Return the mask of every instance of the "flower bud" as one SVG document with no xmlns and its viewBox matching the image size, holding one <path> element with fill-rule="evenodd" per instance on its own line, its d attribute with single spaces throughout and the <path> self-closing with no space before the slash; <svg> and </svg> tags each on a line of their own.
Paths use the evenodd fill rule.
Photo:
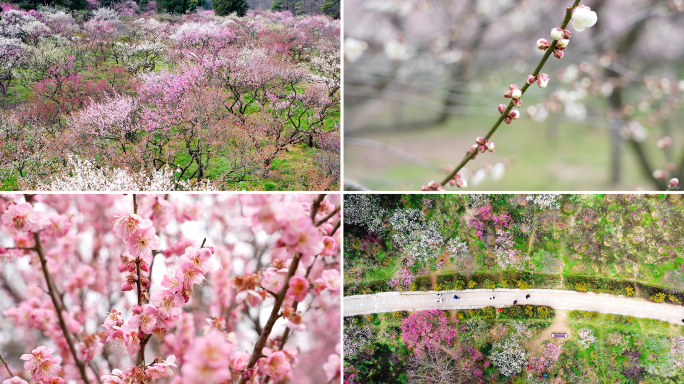
<svg viewBox="0 0 684 384">
<path fill-rule="evenodd" d="M 121 289 L 121 291 L 130 291 L 134 288 L 133 287 L 130 281 L 126 280 L 127 281 L 122 282 Z"/>
<path fill-rule="evenodd" d="M 545 74 L 546 73 L 541 73 L 540 75 L 539 73 L 537 80 L 539 88 L 546 88 L 549 82 L 549 75 Z"/>
<path fill-rule="evenodd" d="M 672 142 L 672 140 L 670 137 L 666 136 L 657 141 L 657 147 L 661 149 L 667 149 L 671 146 Z"/>
<path fill-rule="evenodd" d="M 473 144 L 469 150 L 466 152 L 469 153 L 477 149 L 478 145 L 477 144 Z"/>
<path fill-rule="evenodd" d="M 488 141 L 482 137 L 477 137 L 476 139 L 476 143 L 479 144 L 483 145 L 484 144 Z"/>
<path fill-rule="evenodd" d="M 453 187 L 454 186 L 455 186 L 457 182 L 456 180 L 452 178 L 452 179 L 449 180 L 449 185 Z"/>
<path fill-rule="evenodd" d="M 494 143 L 490 141 L 491 142 L 487 142 L 486 145 L 488 151 L 493 152 L 495 149 L 495 145 Z"/>
<path fill-rule="evenodd" d="M 511 124 L 512 120 L 511 118 L 507 116 L 504 120 L 505 123 L 507 124 Z"/>
<path fill-rule="evenodd" d="M 667 173 L 663 170 L 661 170 L 657 169 L 659 170 L 654 170 L 652 174 L 654 178 L 662 180 L 666 179 L 667 175 Z"/>
<path fill-rule="evenodd" d="M 554 49 L 554 56 L 558 59 L 562 59 L 564 55 L 563 51 L 559 49 Z"/>
<path fill-rule="evenodd" d="M 142 278 L 141 281 L 141 285 L 144 287 L 149 287 L 150 283 L 149 279 L 145 278 Z"/>
<path fill-rule="evenodd" d="M 511 91 L 511 97 L 514 99 L 520 99 L 522 96 L 522 91 L 519 89 L 515 89 Z"/>
<path fill-rule="evenodd" d="M 431 181 L 428 183 L 428 187 L 431 188 L 436 188 L 438 184 L 435 181 Z"/>
<path fill-rule="evenodd" d="M 520 89 L 519 88 L 516 84 L 511 84 L 510 86 L 509 84 L 509 89 L 512 91 L 516 89 Z"/>
<path fill-rule="evenodd" d="M 510 98 L 512 97 L 511 92 L 511 90 L 505 90 L 503 94 L 505 98 Z"/>
<path fill-rule="evenodd" d="M 137 304 L 133 306 L 132 312 L 135 314 L 139 314 L 143 312 L 143 307 L 138 304 Z"/>
<path fill-rule="evenodd" d="M 456 182 L 457 187 L 462 188 L 467 187 L 467 182 L 464 180 L 459 178 Z"/>
<path fill-rule="evenodd" d="M 560 40 L 564 38 L 564 34 L 563 29 L 559 28 L 555 28 L 551 30 L 550 35 L 553 40 Z"/>
<path fill-rule="evenodd" d="M 483 153 L 488 149 L 484 146 L 486 145 L 479 145 L 478 148 L 478 153 Z"/>
<path fill-rule="evenodd" d="M 561 39 L 563 40 L 559 40 L 555 48 L 560 50 L 564 50 L 568 45 L 569 44 L 569 40 L 567 39 Z"/>
<path fill-rule="evenodd" d="M 513 120 L 517 120 L 520 116 L 520 112 L 516 109 L 513 109 L 509 112 L 508 117 L 509 117 Z"/>
<path fill-rule="evenodd" d="M 514 106 L 519 107 L 521 107 L 523 103 L 522 100 L 523 99 L 518 98 L 520 99 L 513 99 L 512 101 Z"/>
<path fill-rule="evenodd" d="M 536 79 L 535 80 L 535 76 L 531 75 L 528 75 L 527 79 L 526 80 L 527 84 L 531 84 L 530 85 L 534 83 Z"/>
<path fill-rule="evenodd" d="M 571 38 L 572 34 L 569 30 L 563 30 L 563 39 L 568 40 Z"/>
<path fill-rule="evenodd" d="M 504 113 L 507 108 L 508 107 L 504 104 L 500 104 L 498 107 L 498 111 L 501 113 Z"/>
<path fill-rule="evenodd" d="M 679 182 L 678 178 L 671 178 L 669 182 L 669 186 L 670 188 L 674 188 L 678 187 Z"/>
<path fill-rule="evenodd" d="M 547 39 L 543 38 L 537 41 L 537 45 L 538 49 L 543 50 L 547 50 L 551 45 L 551 44 Z"/>
</svg>

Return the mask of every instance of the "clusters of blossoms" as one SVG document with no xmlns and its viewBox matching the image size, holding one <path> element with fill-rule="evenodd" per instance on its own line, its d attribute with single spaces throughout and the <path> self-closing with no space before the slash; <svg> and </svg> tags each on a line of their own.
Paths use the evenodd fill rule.
<svg viewBox="0 0 684 384">
<path fill-rule="evenodd" d="M 511 105 L 500 104 L 497 109 L 502 116 L 495 127 L 495 130 L 502 121 L 509 125 L 520 117 L 520 111 L 512 107 L 523 107 L 522 96 L 529 86 L 536 82 L 540 88 L 546 88 L 550 80 L 549 74 L 539 72 L 526 77 L 526 85 L 521 89 L 515 84 L 511 84 L 508 89 L 503 92 L 505 98 L 511 99 Z M 569 43 L 572 33 L 564 28 L 557 27 L 552 29 L 550 33 L 552 42 L 544 38 L 539 39 L 536 44 L 539 49 L 545 51 L 553 47 L 553 56 L 559 59 L 563 58 L 565 49 Z M 578 32 L 594 25 L 597 21 L 597 15 L 590 8 L 583 5 L 579 5 L 572 10 L 572 20 L 573 26 Z M 479 141 L 468 150 L 461 167 L 468 161 L 473 160 L 480 153 L 494 150 L 494 144 L 487 141 L 489 137 L 485 139 L 478 138 Z M 461 168 L 457 168 L 454 176 L 445 181 L 452 186 L 465 187 L 466 183 L 461 180 L 459 173 Z M 422 191 L 439 191 L 444 189 L 444 185 L 432 181 L 422 187 Z M 548 51 L 541 62 L 544 63 L 549 55 Z M 492 144 L 490 149 L 487 144 Z"/>
<path fill-rule="evenodd" d="M 341 365 L 338 321 L 340 314 L 340 201 L 337 195 L 243 195 L 237 196 L 131 195 L 6 195 L 0 197 L 2 268 L 14 271 L 12 281 L 0 279 L 0 289 L 13 303 L 1 313 L 13 323 L 11 333 L 0 323 L 0 330 L 13 350 L 36 344 L 31 353 L 22 355 L 23 369 L 12 365 L 18 357 L 6 356 L 12 376 L 0 370 L 0 383 L 26 383 L 20 377 L 30 378 L 31 383 L 98 382 L 108 384 L 204 382 L 208 383 L 327 382 L 339 378 Z M 269 314 L 268 327 L 258 318 Z M 41 337 L 29 331 L 39 329 Z M 195 322 L 206 322 L 204 328 Z"/>
</svg>

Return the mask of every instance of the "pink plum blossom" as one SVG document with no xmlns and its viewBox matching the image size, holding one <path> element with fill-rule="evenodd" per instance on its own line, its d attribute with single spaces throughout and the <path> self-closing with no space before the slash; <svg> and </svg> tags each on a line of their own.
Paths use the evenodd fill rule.
<svg viewBox="0 0 684 384">
<path fill-rule="evenodd" d="M 13 204 L 9 206 L 2 216 L 2 221 L 5 226 L 13 229 L 19 232 L 28 232 L 32 231 L 34 232 L 40 229 L 39 220 L 40 222 L 39 214 L 33 210 L 33 206 L 27 202 L 19 204 Z"/>
<path fill-rule="evenodd" d="M 161 243 L 159 237 L 155 235 L 155 231 L 154 227 L 140 228 L 127 239 L 128 249 L 131 254 L 136 257 L 149 258 L 152 256 L 152 251 L 158 249 Z"/>
<path fill-rule="evenodd" d="M 301 276 L 292 276 L 289 281 L 289 286 L 286 294 L 291 297 L 295 300 L 300 302 L 304 300 L 308 292 L 309 287 L 309 283 L 307 279 Z"/>
</svg>

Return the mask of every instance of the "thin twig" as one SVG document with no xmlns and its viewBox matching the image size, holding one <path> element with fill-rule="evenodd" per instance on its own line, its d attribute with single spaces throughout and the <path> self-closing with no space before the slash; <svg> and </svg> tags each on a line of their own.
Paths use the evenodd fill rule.
<svg viewBox="0 0 684 384">
<path fill-rule="evenodd" d="M 298 267 L 302 255 L 299 253 L 295 253 L 285 278 L 283 286 L 275 297 L 275 301 L 269 317 L 256 343 L 247 365 L 246 370 L 252 369 L 255 365 L 258 359 L 262 357 L 262 351 L 272 331 L 274 324 L 281 316 L 279 312 L 285 298 L 289 285 L 289 280 L 295 273 Z M 326 194 L 320 194 L 313 200 L 310 217 L 313 222 L 319 207 Z M 246 378 L 244 375 L 239 378 L 239 384 L 246 384 Z"/>
<path fill-rule="evenodd" d="M 7 370 L 11 378 L 15 376 L 11 371 L 7 363 L 3 358 L 1 352 L 0 354 L 0 360 L 3 364 Z"/>
<path fill-rule="evenodd" d="M 46 259 L 39 233 L 35 232 L 33 233 L 35 246 L 34 250 L 38 253 L 44 275 L 48 289 L 48 293 L 54 305 L 58 318 L 59 324 L 66 340 L 75 363 L 79 370 L 84 383 L 89 384 L 90 382 L 87 376 L 84 363 L 78 359 L 76 349 L 62 314 L 62 306 L 59 302 L 56 294 L 53 281 L 49 272 Z"/>
<path fill-rule="evenodd" d="M 441 184 L 442 186 L 446 186 L 449 182 L 475 155 L 479 153 L 477 150 L 473 150 L 463 158 L 463 160 L 458 165 Z M 494 125 L 483 139 L 489 140 L 496 131 L 512 109 L 514 108 L 513 99 L 511 101 L 506 109 L 500 116 Z M 546 51 L 540 62 L 532 74 L 535 78 L 539 73 L 553 52 L 558 41 L 559 40 L 554 40 Z M 566 16 L 560 28 L 565 30 L 572 17 L 572 10 L 578 6 L 581 0 L 575 0 L 574 4 L 567 9 Z M 525 85 L 521 89 L 522 95 L 532 85 L 525 81 Z"/>
<path fill-rule="evenodd" d="M 335 210 L 323 218 L 319 220 L 315 223 L 315 226 L 319 226 L 327 221 L 341 210 L 339 205 L 334 209 Z"/>
</svg>

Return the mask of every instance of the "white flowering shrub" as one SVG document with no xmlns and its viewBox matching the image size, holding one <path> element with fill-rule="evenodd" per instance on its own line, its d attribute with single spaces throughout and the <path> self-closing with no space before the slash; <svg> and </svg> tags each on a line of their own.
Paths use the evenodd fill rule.
<svg viewBox="0 0 684 384">
<path fill-rule="evenodd" d="M 578 335 L 580 339 L 580 343 L 584 349 L 590 348 L 592 344 L 597 342 L 597 338 L 593 335 L 593 331 L 587 327 L 583 328 L 578 331 Z"/>
<path fill-rule="evenodd" d="M 345 196 L 344 217 L 345 224 L 358 225 L 365 225 L 370 233 L 380 237 L 386 232 L 383 219 L 387 212 L 385 209 L 372 202 L 373 195 L 365 195 L 359 194 Z"/>
<path fill-rule="evenodd" d="M 522 369 L 522 367 L 527 365 L 528 352 L 522 346 L 519 338 L 513 337 L 494 343 L 490 358 L 495 367 L 499 370 L 500 373 L 507 377 L 510 377 L 519 373 Z"/>
<path fill-rule="evenodd" d="M 373 337 L 371 330 L 368 326 L 361 326 L 354 324 L 345 318 L 344 327 L 343 350 L 345 357 L 350 358 L 355 356 L 372 341 Z"/>
<path fill-rule="evenodd" d="M 468 246 L 467 242 L 463 241 L 458 237 L 456 237 L 449 240 L 447 244 L 447 253 L 452 257 L 459 255 L 464 255 L 468 253 Z"/>
<path fill-rule="evenodd" d="M 173 177 L 174 171 L 167 167 L 150 173 L 145 171 L 131 173 L 119 168 L 96 167 L 93 163 L 74 156 L 68 156 L 68 167 L 60 173 L 56 173 L 47 181 L 37 183 L 35 187 L 26 188 L 41 191 L 161 191 L 184 190 L 209 191 L 216 190 L 214 186 L 209 182 L 198 185 L 183 181 L 175 181 Z"/>
<path fill-rule="evenodd" d="M 558 200 L 561 196 L 557 194 L 542 194 L 534 195 L 530 194 L 525 197 L 527 201 L 534 205 L 540 209 L 558 210 L 560 208 L 560 204 Z"/>
<path fill-rule="evenodd" d="M 414 261 L 423 262 L 438 255 L 441 248 L 444 243 L 444 238 L 438 230 L 436 221 L 426 221 L 424 214 L 420 211 L 416 209 L 399 209 L 394 211 L 389 221 L 392 228 L 393 240 L 395 244 L 404 250 L 408 258 Z"/>
</svg>

